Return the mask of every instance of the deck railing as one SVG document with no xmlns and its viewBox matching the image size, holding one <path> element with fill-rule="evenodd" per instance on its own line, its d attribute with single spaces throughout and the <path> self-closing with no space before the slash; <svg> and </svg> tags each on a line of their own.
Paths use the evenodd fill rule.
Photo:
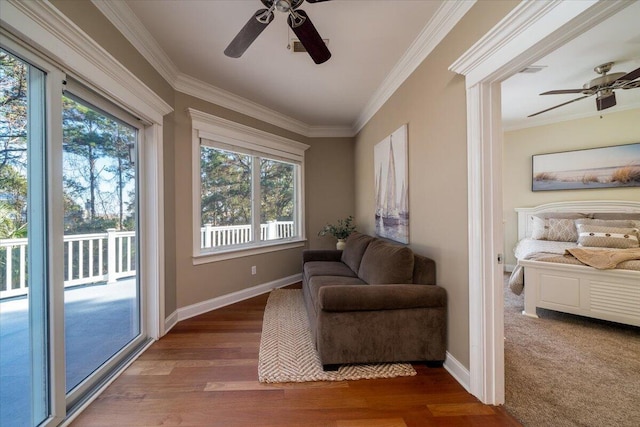
<svg viewBox="0 0 640 427">
<path fill-rule="evenodd" d="M 121 278 L 136 276 L 136 248 L 134 231 L 118 231 L 109 228 L 107 232 L 101 233 L 69 235 L 64 235 L 64 286 L 67 287 L 101 282 L 114 283 Z M 27 252 L 28 238 L 0 239 L 0 299 L 26 295 L 28 290 Z M 251 225 L 213 227 L 209 224 L 201 228 L 201 247 L 205 248 L 246 243 L 252 240 Z M 288 238 L 295 235 L 294 221 L 271 221 L 260 226 L 261 240 L 271 240 Z"/>
<path fill-rule="evenodd" d="M 207 248 L 248 243 L 252 241 L 252 228 L 250 224 L 233 226 L 213 226 L 209 223 L 200 229 L 201 243 L 201 248 Z M 293 221 L 270 221 L 265 224 L 260 224 L 260 240 L 272 240 L 288 238 L 295 236 L 295 227 Z"/>
<path fill-rule="evenodd" d="M 118 231 L 109 228 L 106 233 L 100 233 L 69 235 L 64 235 L 64 283 L 65 287 L 101 282 L 114 283 L 121 278 L 135 276 L 136 272 L 136 248 L 134 231 Z M 0 240 L 0 299 L 5 298 L 26 295 L 28 288 L 27 254 L 28 238 Z"/>
</svg>

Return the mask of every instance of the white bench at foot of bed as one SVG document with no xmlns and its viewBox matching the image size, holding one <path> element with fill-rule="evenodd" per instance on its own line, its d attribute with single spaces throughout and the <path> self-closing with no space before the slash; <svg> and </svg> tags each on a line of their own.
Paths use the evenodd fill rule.
<svg viewBox="0 0 640 427">
<path fill-rule="evenodd" d="M 600 270 L 586 266 L 559 264 L 546 262 L 521 260 L 520 264 L 524 266 L 525 288 L 525 308 L 522 314 L 538 318 L 536 311 L 537 307 L 610 321 L 636 326 L 640 326 L 640 272 L 636 271 L 615 269 L 611 270 Z"/>
</svg>

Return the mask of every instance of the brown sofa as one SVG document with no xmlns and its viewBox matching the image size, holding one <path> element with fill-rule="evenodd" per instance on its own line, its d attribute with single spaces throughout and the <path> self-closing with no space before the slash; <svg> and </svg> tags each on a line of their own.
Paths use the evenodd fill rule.
<svg viewBox="0 0 640 427">
<path fill-rule="evenodd" d="M 312 335 L 323 366 L 327 369 L 332 369 L 341 364 L 352 363 L 404 362 L 422 361 L 441 366 L 445 358 L 446 340 L 447 298 L 445 290 L 435 284 L 435 264 L 433 260 L 413 253 L 410 248 L 358 233 L 353 233 L 347 240 L 344 250 L 307 250 L 303 252 L 303 294 L 310 322 Z"/>
</svg>

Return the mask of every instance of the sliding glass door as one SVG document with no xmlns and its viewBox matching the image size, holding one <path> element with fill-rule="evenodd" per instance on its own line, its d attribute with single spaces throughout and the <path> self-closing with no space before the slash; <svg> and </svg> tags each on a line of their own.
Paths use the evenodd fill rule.
<svg viewBox="0 0 640 427">
<path fill-rule="evenodd" d="M 0 424 L 4 426 L 39 425 L 49 416 L 48 311 L 47 255 L 48 237 L 47 231 L 45 123 L 45 73 L 6 51 L 0 49 Z"/>
<path fill-rule="evenodd" d="M 135 154 L 137 146 L 138 129 L 94 105 L 68 89 L 63 97 L 63 138 L 64 264 L 65 289 L 64 296 L 66 372 L 66 390 L 69 394 L 140 335 L 140 297 L 136 271 L 137 259 L 137 195 Z"/>
<path fill-rule="evenodd" d="M 137 119 L 53 66 L 45 60 L 3 37 L 3 46 L 0 50 L 0 425 L 4 427 L 56 425 L 78 408 L 149 341 L 143 321 L 145 302 L 139 279 L 139 195 L 137 153 L 143 143 L 143 127 Z"/>
</svg>

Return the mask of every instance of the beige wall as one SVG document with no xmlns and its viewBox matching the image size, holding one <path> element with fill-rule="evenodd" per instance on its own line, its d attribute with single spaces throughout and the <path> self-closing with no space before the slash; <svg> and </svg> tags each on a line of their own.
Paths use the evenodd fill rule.
<svg viewBox="0 0 640 427">
<path fill-rule="evenodd" d="M 436 261 L 438 283 L 447 290 L 449 299 L 448 308 L 448 351 L 462 364 L 469 367 L 468 265 L 466 109 L 466 95 L 464 78 L 448 71 L 448 67 L 465 51 L 513 8 L 518 2 L 506 1 L 480 1 L 473 7 L 454 29 L 386 103 L 356 137 L 355 158 L 356 190 L 356 217 L 364 232 L 374 233 L 374 189 L 373 146 L 404 123 L 408 123 L 409 161 L 410 245 L 414 251 L 432 258 Z"/>
<path fill-rule="evenodd" d="M 545 203 L 573 200 L 633 200 L 640 201 L 640 188 L 599 189 L 531 192 L 532 166 L 532 155 L 600 147 L 640 142 L 640 108 L 621 112 L 605 112 L 599 116 L 508 132 L 504 134 L 503 202 L 505 227 L 505 245 L 506 263 L 513 266 L 516 262 L 512 252 L 517 240 L 517 218 L 514 207 L 530 207 Z"/>
<path fill-rule="evenodd" d="M 306 214 L 307 236 L 310 248 L 317 249 L 334 249 L 336 241 L 332 236 L 317 237 L 321 228 L 328 223 L 335 224 L 338 219 L 342 219 L 355 214 L 354 156 L 354 138 L 311 138 L 306 141 L 312 146 L 306 151 Z"/>
</svg>

